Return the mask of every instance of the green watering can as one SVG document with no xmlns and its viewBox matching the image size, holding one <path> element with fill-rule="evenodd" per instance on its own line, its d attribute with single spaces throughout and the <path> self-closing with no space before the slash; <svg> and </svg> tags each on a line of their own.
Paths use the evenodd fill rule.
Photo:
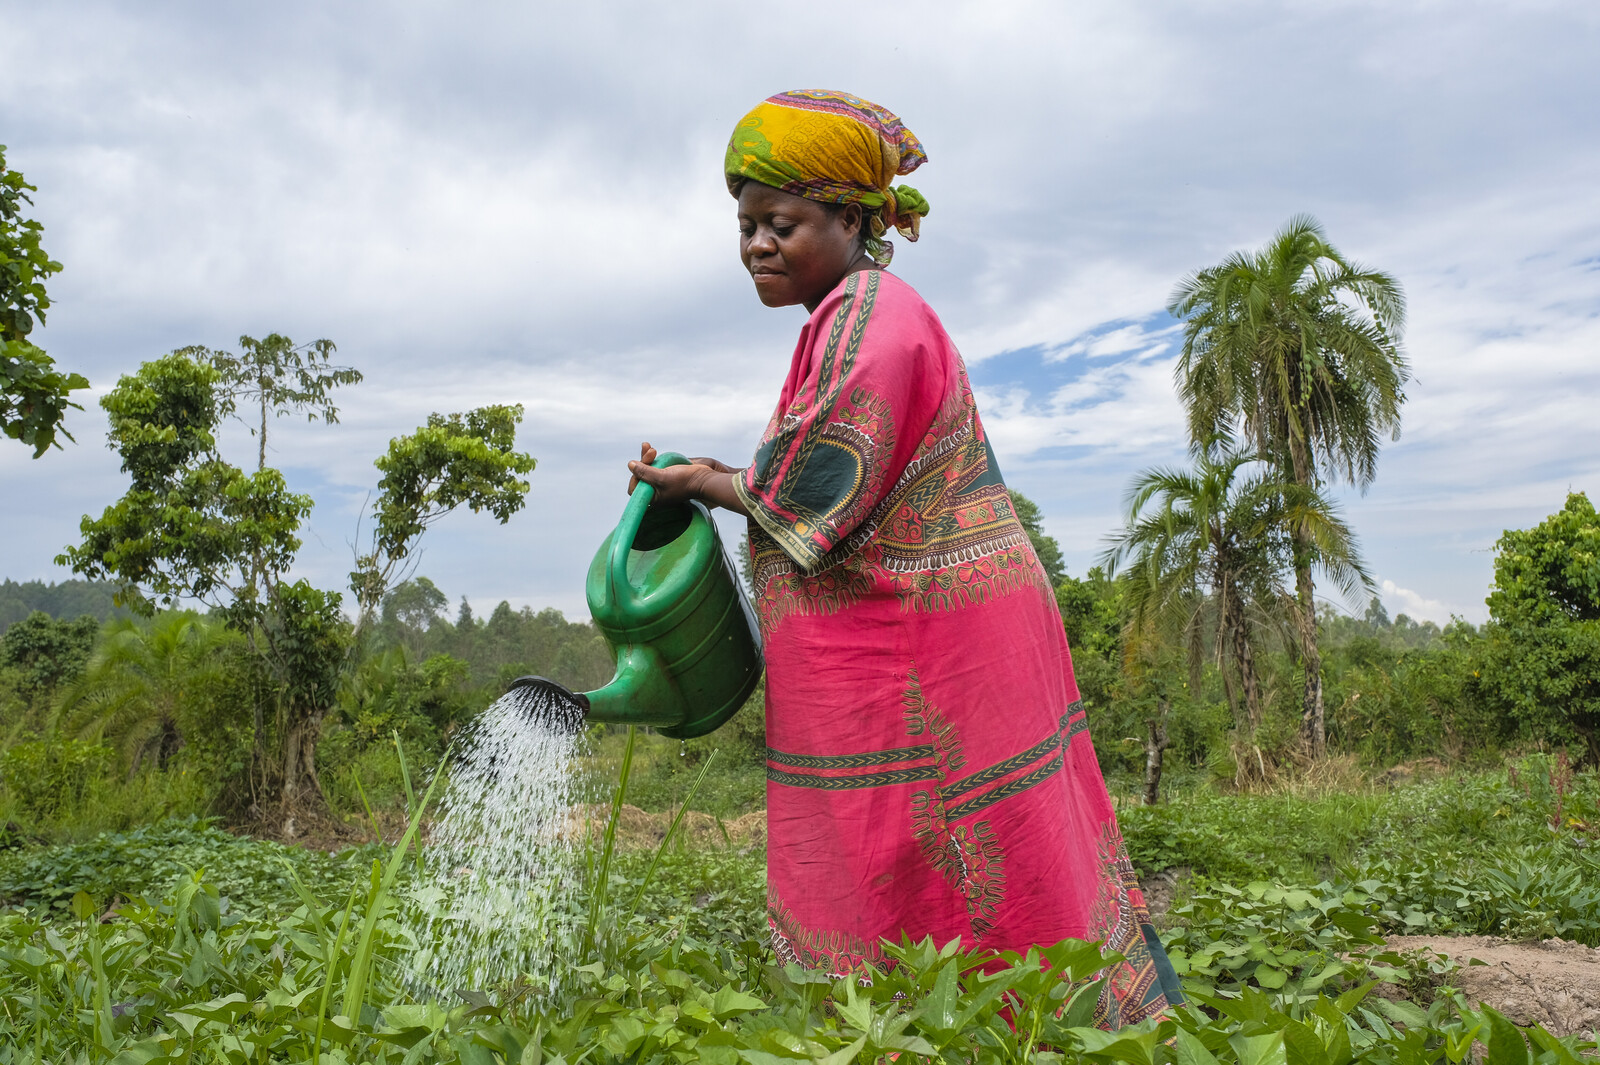
<svg viewBox="0 0 1600 1065">
<path fill-rule="evenodd" d="M 510 685 L 533 713 L 559 719 L 569 727 L 580 728 L 584 720 L 650 726 L 668 737 L 686 739 L 706 734 L 724 723 L 746 702 L 759 680 L 763 669 L 757 622 L 727 557 L 709 510 L 697 501 L 666 507 L 651 507 L 655 489 L 641 481 L 632 494 L 619 523 L 597 552 L 587 574 L 586 593 L 592 618 L 618 656 L 614 679 L 597 691 L 578 694 L 542 677 L 522 677 Z M 683 455 L 664 452 L 653 463 L 658 468 L 689 463 Z"/>
</svg>

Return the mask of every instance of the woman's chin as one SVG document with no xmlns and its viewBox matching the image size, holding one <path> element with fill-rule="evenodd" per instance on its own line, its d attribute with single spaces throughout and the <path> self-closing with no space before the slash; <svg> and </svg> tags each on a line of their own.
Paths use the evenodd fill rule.
<svg viewBox="0 0 1600 1065">
<path fill-rule="evenodd" d="M 774 308 L 790 306 L 800 302 L 787 288 L 758 282 L 755 287 L 759 299 L 765 306 Z"/>
</svg>

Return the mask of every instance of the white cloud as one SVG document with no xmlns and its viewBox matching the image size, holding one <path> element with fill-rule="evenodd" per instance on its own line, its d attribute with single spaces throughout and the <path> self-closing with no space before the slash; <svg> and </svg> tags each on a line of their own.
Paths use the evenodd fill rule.
<svg viewBox="0 0 1600 1065">
<path fill-rule="evenodd" d="M 425 570 L 450 592 L 575 607 L 588 550 L 610 521 L 621 461 L 638 441 L 747 454 L 775 399 L 801 316 L 759 308 L 733 258 L 731 204 L 717 177 L 726 130 L 761 95 L 805 84 L 846 86 L 897 109 L 928 146 L 931 162 L 910 179 L 934 204 L 918 245 L 899 242 L 895 266 L 938 310 L 979 379 L 998 356 L 1036 348 L 1055 360 L 1037 378 L 979 389 L 1006 474 L 1026 487 L 1080 572 L 1116 519 L 1122 487 L 1140 466 L 1182 459 L 1185 439 L 1169 376 L 1176 327 L 1159 314 L 1177 280 L 1233 250 L 1257 246 L 1293 212 L 1314 212 L 1344 251 L 1398 274 L 1412 299 L 1408 345 L 1415 367 L 1402 440 L 1386 449 L 1377 485 L 1345 500 L 1375 570 L 1480 614 L 1494 537 L 1555 510 L 1567 487 L 1600 489 L 1600 434 L 1590 410 L 1600 387 L 1600 222 L 1599 8 L 1588 2 L 1471 5 L 1442 20 L 1435 3 L 1062 5 L 929 3 L 911 23 L 892 5 L 863 5 L 849 31 L 773 50 L 770 26 L 730 0 L 456 9 L 439 5 L 40 5 L 8 8 L 0 116 L 10 161 L 35 183 L 46 248 L 65 264 L 43 344 L 103 387 L 147 358 L 188 342 L 228 347 L 240 333 L 332 337 L 369 382 L 346 393 L 342 426 L 284 429 L 274 454 L 320 501 L 304 564 L 337 584 L 348 531 L 382 445 L 433 411 L 518 400 L 530 411 L 522 440 L 541 460 L 529 509 L 505 529 L 469 516 L 431 533 Z M 0 441 L 0 570 L 13 577 L 54 576 L 49 560 L 122 484 L 93 406 L 69 422 L 81 443 L 36 463 Z"/>
<path fill-rule="evenodd" d="M 1384 605 L 1392 615 L 1405 614 L 1415 620 L 1432 621 L 1442 626 L 1449 624 L 1452 615 L 1462 615 L 1462 610 L 1452 609 L 1440 600 L 1428 598 L 1417 592 L 1397 585 L 1391 580 L 1384 579 L 1381 584 Z"/>
</svg>

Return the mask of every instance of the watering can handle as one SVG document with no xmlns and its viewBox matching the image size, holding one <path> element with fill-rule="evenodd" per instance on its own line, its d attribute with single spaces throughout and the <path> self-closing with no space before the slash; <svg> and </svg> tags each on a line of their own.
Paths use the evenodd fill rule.
<svg viewBox="0 0 1600 1065">
<path fill-rule="evenodd" d="M 630 549 L 638 533 L 646 512 L 653 501 L 654 487 L 641 480 L 636 487 L 612 536 L 608 572 L 608 581 L 613 600 L 631 608 L 637 604 L 637 597 L 627 577 L 627 563 Z M 686 456 L 674 452 L 659 453 L 652 466 L 656 468 L 692 464 Z"/>
</svg>

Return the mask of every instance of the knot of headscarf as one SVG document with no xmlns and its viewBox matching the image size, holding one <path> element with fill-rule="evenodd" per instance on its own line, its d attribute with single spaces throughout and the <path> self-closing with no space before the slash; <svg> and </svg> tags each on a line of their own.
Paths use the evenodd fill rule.
<svg viewBox="0 0 1600 1065">
<path fill-rule="evenodd" d="M 926 200 L 914 187 L 891 184 L 896 176 L 908 174 L 928 159 L 921 144 L 896 115 L 877 105 L 847 93 L 823 90 L 797 90 L 771 96 L 742 118 L 734 130 L 726 152 L 725 171 L 730 191 L 735 195 L 746 179 L 827 204 L 860 203 L 868 212 L 868 253 L 883 264 L 893 255 L 889 243 L 882 239 L 890 225 L 912 242 L 918 238 L 921 218 L 930 210 Z"/>
</svg>

